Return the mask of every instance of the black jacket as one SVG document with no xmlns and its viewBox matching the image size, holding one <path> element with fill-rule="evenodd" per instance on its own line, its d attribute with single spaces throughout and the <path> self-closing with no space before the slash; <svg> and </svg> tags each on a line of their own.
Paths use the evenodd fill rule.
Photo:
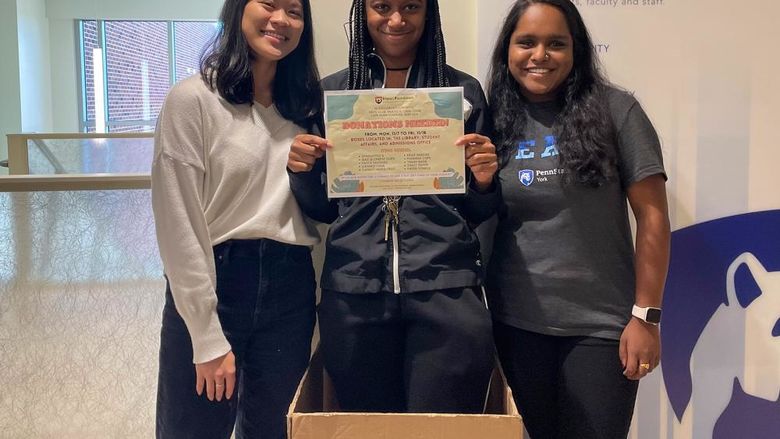
<svg viewBox="0 0 780 439">
<path fill-rule="evenodd" d="M 482 285 L 483 272 L 479 243 L 472 227 L 491 217 L 496 210 L 500 199 L 499 188 L 496 182 L 488 193 L 479 193 L 469 183 L 466 195 L 412 196 L 402 197 L 399 206 L 399 220 L 396 239 L 385 240 L 385 226 L 382 197 L 343 198 L 328 200 L 324 177 L 325 161 L 322 157 L 312 171 L 304 173 L 288 172 L 292 190 L 302 210 L 312 219 L 331 224 L 326 244 L 326 253 L 321 282 L 321 288 L 349 293 L 374 293 L 383 291 L 403 293 Z M 464 98 L 473 106 L 465 123 L 465 132 L 491 136 L 491 123 L 485 97 L 479 82 L 471 76 L 447 66 L 447 73 L 451 86 L 463 86 Z M 324 79 L 322 83 L 325 90 L 342 90 L 347 88 L 347 70 L 343 70 Z M 377 56 L 373 55 L 372 76 L 375 89 L 383 86 L 385 70 Z M 421 87 L 424 77 L 421 67 L 414 65 L 407 80 L 407 87 Z M 393 247 L 393 241 L 398 243 L 397 253 Z M 472 176 L 467 168 L 468 180 Z"/>
</svg>

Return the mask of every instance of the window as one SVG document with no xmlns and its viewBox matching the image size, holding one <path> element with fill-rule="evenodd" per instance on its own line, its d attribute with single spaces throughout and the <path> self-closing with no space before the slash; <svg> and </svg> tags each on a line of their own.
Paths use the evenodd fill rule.
<svg viewBox="0 0 780 439">
<path fill-rule="evenodd" d="M 200 56 L 217 31 L 217 22 L 144 21 L 82 20 L 78 22 L 79 28 L 79 54 L 81 70 L 80 130 L 84 132 L 104 131 L 109 132 L 133 132 L 153 130 L 164 99 L 171 86 L 178 81 L 199 72 Z"/>
</svg>

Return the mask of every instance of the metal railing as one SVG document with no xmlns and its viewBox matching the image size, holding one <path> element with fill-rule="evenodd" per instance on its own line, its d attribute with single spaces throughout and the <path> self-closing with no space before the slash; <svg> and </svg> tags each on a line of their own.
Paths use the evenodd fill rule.
<svg viewBox="0 0 780 439">
<path fill-rule="evenodd" d="M 118 139 L 151 139 L 154 133 L 55 133 L 51 134 L 7 134 L 8 146 L 8 155 L 7 166 L 9 170 L 9 176 L 0 176 L 0 192 L 43 191 L 106 190 L 131 189 L 147 189 L 151 187 L 151 180 L 148 172 L 84 172 L 68 173 L 60 160 L 45 142 L 50 141 L 89 140 L 96 141 Z M 53 172 L 43 175 L 31 174 L 30 163 L 30 146 L 31 142 L 38 149 L 38 153 L 48 162 Z"/>
</svg>

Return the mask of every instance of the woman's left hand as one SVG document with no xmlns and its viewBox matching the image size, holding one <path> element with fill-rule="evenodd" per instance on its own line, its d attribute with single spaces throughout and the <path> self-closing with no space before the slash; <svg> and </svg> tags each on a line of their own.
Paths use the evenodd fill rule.
<svg viewBox="0 0 780 439">
<path fill-rule="evenodd" d="M 661 356 L 660 335 L 659 327 L 642 321 L 634 317 L 632 317 L 622 333 L 620 340 L 619 356 L 624 369 L 624 374 L 628 379 L 635 380 L 639 380 L 651 372 L 659 364 Z"/>
<path fill-rule="evenodd" d="M 473 176 L 476 188 L 481 191 L 485 191 L 489 189 L 492 184 L 494 176 L 498 168 L 496 149 L 489 138 L 475 133 L 471 133 L 461 137 L 455 144 L 459 146 L 465 146 L 465 152 L 466 164 L 470 169 Z"/>
</svg>

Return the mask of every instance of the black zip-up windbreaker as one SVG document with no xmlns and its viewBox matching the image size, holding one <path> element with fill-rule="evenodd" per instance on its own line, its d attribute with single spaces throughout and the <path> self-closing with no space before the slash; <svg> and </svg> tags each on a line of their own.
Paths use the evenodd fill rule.
<svg viewBox="0 0 780 439">
<path fill-rule="evenodd" d="M 481 193 L 468 184 L 466 195 L 410 196 L 400 197 L 398 229 L 390 239 L 385 240 L 385 216 L 382 197 L 341 198 L 328 201 L 324 175 L 325 157 L 317 161 L 312 171 L 299 173 L 288 172 L 291 188 L 303 212 L 313 219 L 331 224 L 326 244 L 326 253 L 321 280 L 321 288 L 348 293 L 371 293 L 384 292 L 407 293 L 482 285 L 483 273 L 479 242 L 472 228 L 494 214 L 500 201 L 499 187 L 495 180 L 489 192 Z M 472 108 L 466 113 L 465 132 L 490 136 L 492 127 L 484 94 L 478 80 L 447 65 L 446 70 L 451 86 L 463 86 L 465 99 Z M 347 88 L 347 69 L 325 78 L 322 82 L 324 90 L 342 90 Z M 380 58 L 372 54 L 370 60 L 374 88 L 384 87 L 385 68 Z M 424 76 L 420 66 L 414 65 L 407 78 L 407 87 L 422 87 Z M 472 179 L 467 166 L 467 182 Z"/>
</svg>

